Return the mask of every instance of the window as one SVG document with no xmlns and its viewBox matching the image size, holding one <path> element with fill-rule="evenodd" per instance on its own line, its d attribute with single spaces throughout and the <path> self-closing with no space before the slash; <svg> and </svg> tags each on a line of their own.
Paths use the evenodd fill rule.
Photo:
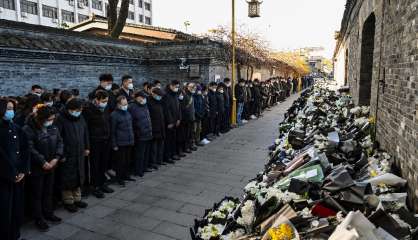
<svg viewBox="0 0 418 240">
<path fill-rule="evenodd" d="M 62 20 L 68 22 L 72 22 L 73 24 L 74 20 L 74 13 L 69 11 L 63 10 L 62 11 Z"/>
<path fill-rule="evenodd" d="M 20 0 L 20 2 L 21 12 L 25 12 L 30 14 L 37 15 L 38 13 L 38 4 L 34 2 L 32 2 L 25 0 Z"/>
<path fill-rule="evenodd" d="M 151 25 L 151 18 L 149 17 L 145 17 L 145 22 L 147 25 Z"/>
<path fill-rule="evenodd" d="M 89 16 L 81 14 L 78 14 L 78 21 L 81 22 L 85 21 L 89 19 Z"/>
<path fill-rule="evenodd" d="M 134 12 L 129 11 L 128 14 L 127 18 L 133 20 L 134 20 Z"/>
<path fill-rule="evenodd" d="M 151 4 L 149 3 L 145 3 L 145 9 L 149 11 L 151 11 Z"/>
<path fill-rule="evenodd" d="M 139 4 L 139 8 L 143 8 L 143 0 L 139 0 L 138 2 Z"/>
<path fill-rule="evenodd" d="M 139 22 L 143 23 L 144 21 L 144 16 L 140 14 L 139 15 Z"/>
<path fill-rule="evenodd" d="M 102 1 L 98 0 L 92 0 L 92 8 L 98 10 L 103 10 Z"/>
<path fill-rule="evenodd" d="M 129 0 L 129 2 L 132 6 L 134 4 L 134 0 Z"/>
<path fill-rule="evenodd" d="M 109 5 L 110 4 L 106 3 L 105 4 L 104 16 L 107 17 L 108 15 L 108 9 Z"/>
<path fill-rule="evenodd" d="M 80 9 L 84 9 L 82 8 L 88 7 L 88 0 L 78 0 L 78 8 Z"/>
<path fill-rule="evenodd" d="M 55 19 L 58 19 L 58 12 L 57 8 L 48 6 L 46 5 L 42 5 L 43 18 L 44 17 Z"/>
<path fill-rule="evenodd" d="M 0 0 L 0 7 L 7 9 L 15 10 L 15 4 L 14 0 Z"/>
</svg>

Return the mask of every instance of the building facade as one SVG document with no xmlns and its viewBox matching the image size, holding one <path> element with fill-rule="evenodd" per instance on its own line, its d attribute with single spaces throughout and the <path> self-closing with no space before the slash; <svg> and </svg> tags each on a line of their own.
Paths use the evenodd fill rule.
<svg viewBox="0 0 418 240">
<path fill-rule="evenodd" d="M 87 20 L 91 15 L 107 16 L 106 10 L 108 5 L 108 0 L 0 0 L 0 19 L 3 19 L 33 24 L 54 27 L 69 27 Z M 153 21 L 152 6 L 152 0 L 130 0 L 129 12 L 128 14 L 127 23 L 131 23 L 152 25 Z"/>
<path fill-rule="evenodd" d="M 371 114 L 376 120 L 376 137 L 382 148 L 390 152 L 394 159 L 395 166 L 404 178 L 408 180 L 409 202 L 418 211 L 418 43 L 418 0 L 412 0 L 393 1 L 388 0 L 348 0 L 340 31 L 337 35 L 337 45 L 334 55 L 334 64 L 335 78 L 339 85 L 345 85 L 349 86 L 351 94 L 358 105 L 371 105 Z"/>
</svg>

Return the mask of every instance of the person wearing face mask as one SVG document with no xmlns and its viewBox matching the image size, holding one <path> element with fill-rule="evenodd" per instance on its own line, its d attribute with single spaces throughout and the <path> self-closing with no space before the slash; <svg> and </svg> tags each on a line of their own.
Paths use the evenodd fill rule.
<svg viewBox="0 0 418 240">
<path fill-rule="evenodd" d="M 115 111 L 111 115 L 111 144 L 113 151 L 116 174 L 117 181 L 120 186 L 125 186 L 125 181 L 133 181 L 135 180 L 129 177 L 129 169 L 131 157 L 131 149 L 134 144 L 134 134 L 132 122 L 132 117 L 128 110 L 128 103 L 126 97 L 120 95 L 117 99 L 117 107 Z"/>
<path fill-rule="evenodd" d="M 225 78 L 224 81 L 223 85 L 224 89 L 225 107 L 225 115 L 223 125 L 223 132 L 227 132 L 230 131 L 231 127 L 231 121 L 232 105 L 233 101 L 232 92 L 231 81 L 229 78 Z"/>
<path fill-rule="evenodd" d="M 152 137 L 153 135 L 152 144 L 150 158 L 150 163 L 148 167 L 155 164 L 162 165 L 166 165 L 166 163 L 175 163 L 171 160 L 164 160 L 164 151 L 165 139 L 166 133 L 165 135 L 166 128 L 164 112 L 163 106 L 161 101 L 164 95 L 163 90 L 156 88 L 154 88 L 151 95 L 148 98 L 148 105 L 152 126 Z"/>
<path fill-rule="evenodd" d="M 54 223 L 60 223 L 61 219 L 54 214 L 53 203 L 53 193 L 55 169 L 59 165 L 59 161 L 62 161 L 64 148 L 63 141 L 57 127 L 53 125 L 55 118 L 55 109 L 47 105 L 38 106 L 37 114 L 30 117 L 27 124 L 23 127 L 23 131 L 27 134 L 29 149 L 31 157 L 31 174 L 28 182 L 30 186 L 31 193 L 30 197 L 33 211 L 33 215 L 35 222 L 35 226 L 42 232 L 50 230 L 47 221 Z"/>
<path fill-rule="evenodd" d="M 99 86 L 90 93 L 88 97 L 89 97 L 90 100 L 93 100 L 95 96 L 96 91 L 101 90 L 102 90 L 107 92 L 109 96 L 108 105 L 109 111 L 111 112 L 115 109 L 116 105 L 116 96 L 112 90 L 113 82 L 113 76 L 110 74 L 103 74 L 99 76 Z"/>
<path fill-rule="evenodd" d="M 41 102 L 40 98 L 34 95 L 27 95 L 29 96 L 25 96 L 19 104 L 20 105 L 19 109 L 17 109 L 15 114 L 14 123 L 15 123 L 21 127 L 23 127 L 26 123 L 26 122 L 30 115 L 32 115 L 36 110 L 36 105 L 40 104 Z"/>
<path fill-rule="evenodd" d="M 217 83 L 212 81 L 209 85 L 208 99 L 209 105 L 209 114 L 208 118 L 209 124 L 209 132 L 211 136 L 216 137 L 217 134 L 218 136 L 217 125 L 218 110 L 219 110 L 218 104 L 217 93 L 216 94 L 217 88 Z"/>
<path fill-rule="evenodd" d="M 217 112 L 218 112 L 217 117 L 216 124 L 216 128 L 215 132 L 216 136 L 219 136 L 221 131 L 223 127 L 225 115 L 225 100 L 223 84 L 219 84 L 217 88 L 216 96 L 218 109 Z"/>
<path fill-rule="evenodd" d="M 134 101 L 129 104 L 128 110 L 131 115 L 134 135 L 135 140 L 133 161 L 134 173 L 136 176 L 143 177 L 145 171 L 148 166 L 150 166 L 155 169 L 159 169 L 157 165 L 150 161 L 151 148 L 152 140 L 152 126 L 150 114 L 147 103 L 147 98 L 146 94 L 142 91 L 138 91 L 133 94 Z"/>
<path fill-rule="evenodd" d="M 242 119 L 242 115 L 244 107 L 245 99 L 245 80 L 241 79 L 240 79 L 238 83 L 235 87 L 235 96 L 237 103 L 237 122 L 238 126 L 241 126 L 243 123 Z"/>
<path fill-rule="evenodd" d="M 180 156 L 177 153 L 177 131 L 181 121 L 181 114 L 179 98 L 179 92 L 180 82 L 174 79 L 167 87 L 165 92 L 166 92 L 162 100 L 163 101 L 164 113 L 166 125 L 166 139 L 164 149 L 164 155 L 165 161 L 180 160 Z"/>
<path fill-rule="evenodd" d="M 40 99 L 41 99 L 42 104 L 43 104 L 49 107 L 53 107 L 54 103 L 54 96 L 53 94 L 49 92 L 46 92 L 42 94 Z"/>
<path fill-rule="evenodd" d="M 86 177 L 85 174 L 85 157 L 88 157 L 90 153 L 90 143 L 87 125 L 82 114 L 82 101 L 76 97 L 67 102 L 66 107 L 66 111 L 58 116 L 56 120 L 56 125 L 58 128 L 64 143 L 64 155 L 65 161 L 59 164 L 59 174 L 58 174 L 64 206 L 69 212 L 76 212 L 80 208 L 86 208 L 88 203 L 81 201 L 81 187 L 85 182 Z"/>
<path fill-rule="evenodd" d="M 105 193 L 110 193 L 114 192 L 106 183 L 105 171 L 109 168 L 110 162 L 111 147 L 110 142 L 110 114 L 108 106 L 109 97 L 108 92 L 99 89 L 95 94 L 94 99 L 87 104 L 83 110 L 82 114 L 87 124 L 89 132 L 89 139 L 91 148 L 90 157 L 90 170 L 92 193 L 96 198 L 103 198 Z"/>
<path fill-rule="evenodd" d="M 184 132 L 184 138 L 183 151 L 187 153 L 191 153 L 191 151 L 196 151 L 197 147 L 194 146 L 193 135 L 194 123 L 196 120 L 196 116 L 193 96 L 196 92 L 196 85 L 193 83 L 188 83 L 186 86 L 184 93 L 183 91 L 184 98 L 181 105 L 182 109 L 182 117 L 183 121 L 182 121 Z"/>
<path fill-rule="evenodd" d="M 116 95 L 119 96 L 121 95 L 125 97 L 128 101 L 128 103 L 132 101 L 133 99 L 134 88 L 133 81 L 132 77 L 128 75 L 123 75 L 121 82 L 122 80 L 121 88 L 118 90 Z"/>
<path fill-rule="evenodd" d="M 15 111 L 15 104 L 12 100 L 4 98 L 0 98 L 0 184 L 0 233 L 1 239 L 8 240 L 16 240 L 20 238 L 20 228 L 23 223 L 24 217 L 24 181 L 25 177 L 29 172 L 29 162 L 30 160 L 26 135 L 13 121 Z"/>
<path fill-rule="evenodd" d="M 40 99 L 42 94 L 43 94 L 43 88 L 39 85 L 34 85 L 31 87 L 31 91 L 28 95 L 36 96 L 39 100 Z"/>
<path fill-rule="evenodd" d="M 196 91 L 193 95 L 193 100 L 195 111 L 195 119 L 193 131 L 193 141 L 195 145 L 200 147 L 205 145 L 201 142 L 202 124 L 202 122 L 206 116 L 205 113 L 204 99 L 202 93 L 202 88 L 199 84 L 198 86 L 197 84 Z"/>
</svg>

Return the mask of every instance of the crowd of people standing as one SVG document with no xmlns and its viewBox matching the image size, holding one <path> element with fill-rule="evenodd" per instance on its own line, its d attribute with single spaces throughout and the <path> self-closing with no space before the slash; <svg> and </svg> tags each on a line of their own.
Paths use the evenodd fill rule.
<svg viewBox="0 0 418 240">
<path fill-rule="evenodd" d="M 173 164 L 188 154 L 209 143 L 219 136 L 232 130 L 231 120 L 234 90 L 237 106 L 237 128 L 250 120 L 261 117 L 263 111 L 284 100 L 298 89 L 312 85 L 312 78 L 303 78 L 298 81 L 293 79 L 275 78 L 264 81 L 255 80 L 251 81 L 240 80 L 233 90 L 228 77 L 219 83 L 213 82 L 206 85 L 192 82 L 182 83 L 176 80 L 170 82 L 163 88 L 161 81 L 145 82 L 139 90 L 134 87 L 134 79 L 127 75 L 122 77 L 120 85 L 116 84 L 111 74 L 104 74 L 99 77 L 99 86 L 89 94 L 87 99 L 80 98 L 78 89 L 47 91 L 38 85 L 32 86 L 29 94 L 19 97 L 0 97 L 0 236 L 6 240 L 15 240 L 20 238 L 20 227 L 24 221 L 24 216 L 30 216 L 40 231 L 48 231 L 50 224 L 58 224 L 63 220 L 54 214 L 54 210 L 61 205 L 71 213 L 87 207 L 87 203 L 83 201 L 83 196 L 92 195 L 98 198 L 104 198 L 105 194 L 115 192 L 109 185 L 114 184 L 124 187 L 127 181 L 135 181 L 148 172 L 157 171 L 162 165 Z M 24 215 L 24 209 L 30 210 Z"/>
</svg>

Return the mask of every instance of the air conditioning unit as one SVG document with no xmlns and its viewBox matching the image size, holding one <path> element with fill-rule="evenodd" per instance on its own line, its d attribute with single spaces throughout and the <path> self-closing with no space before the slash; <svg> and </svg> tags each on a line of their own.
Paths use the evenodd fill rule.
<svg viewBox="0 0 418 240">
<path fill-rule="evenodd" d="M 74 0 L 69 0 L 69 4 L 70 6 L 74 6 L 75 2 L 74 4 Z"/>
<path fill-rule="evenodd" d="M 58 19 L 54 18 L 52 20 L 53 23 L 58 23 Z"/>
<path fill-rule="evenodd" d="M 26 12 L 21 12 L 22 19 L 23 18 L 27 18 L 27 16 L 28 16 Z"/>
</svg>

